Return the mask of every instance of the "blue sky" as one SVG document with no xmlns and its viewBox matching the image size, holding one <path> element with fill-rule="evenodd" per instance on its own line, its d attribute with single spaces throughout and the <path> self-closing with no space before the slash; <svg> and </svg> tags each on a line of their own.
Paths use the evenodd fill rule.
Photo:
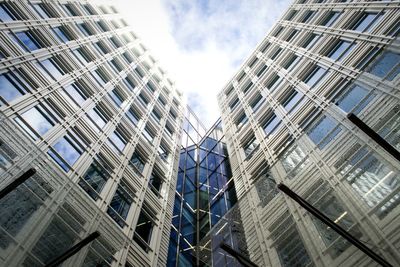
<svg viewBox="0 0 400 267">
<path fill-rule="evenodd" d="M 217 104 L 216 94 L 223 88 L 254 49 L 284 12 L 292 1 L 284 0 L 192 0 L 116 0 L 118 9 L 126 14 L 127 20 L 139 37 L 176 84 L 177 88 L 185 93 L 188 103 L 207 127 L 211 126 L 219 116 L 220 112 Z"/>
</svg>

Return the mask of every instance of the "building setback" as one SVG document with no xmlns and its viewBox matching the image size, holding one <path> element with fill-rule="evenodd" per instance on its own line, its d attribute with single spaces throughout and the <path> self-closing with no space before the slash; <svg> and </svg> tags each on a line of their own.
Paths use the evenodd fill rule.
<svg viewBox="0 0 400 267">
<path fill-rule="evenodd" d="M 44 266 L 96 230 L 101 235 L 67 260 L 63 266 L 162 266 L 166 264 L 176 181 L 184 107 L 180 93 L 114 8 L 106 6 L 98 6 L 88 1 L 8 1 L 0 3 L 0 126 L 0 189 L 4 188 L 30 168 L 35 168 L 37 173 L 0 200 L 0 266 Z"/>
<path fill-rule="evenodd" d="M 295 1 L 286 12 L 218 96 L 224 129 L 238 200 L 237 208 L 242 219 L 244 232 L 250 259 L 259 266 L 375 266 L 372 260 L 275 188 L 277 183 L 283 183 L 311 203 L 326 215 L 392 264 L 400 263 L 400 186 L 399 161 L 369 137 L 347 118 L 348 113 L 353 113 L 399 151 L 400 147 L 400 74 L 400 49 L 398 35 L 400 28 L 400 8 L 398 2 L 330 1 Z"/>
</svg>

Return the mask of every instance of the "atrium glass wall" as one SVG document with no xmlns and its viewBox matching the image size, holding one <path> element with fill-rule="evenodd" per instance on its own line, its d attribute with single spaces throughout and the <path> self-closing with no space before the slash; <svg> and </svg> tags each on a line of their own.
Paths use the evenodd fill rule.
<svg viewBox="0 0 400 267">
<path fill-rule="evenodd" d="M 223 135 L 220 121 L 216 122 L 206 134 L 204 128 L 190 109 L 188 109 L 184 124 L 184 131 L 181 150 L 175 201 L 168 260 L 168 266 L 196 266 L 202 264 L 197 254 L 199 252 L 198 245 L 201 241 L 233 205 L 236 201 L 236 194 L 234 188 L 230 166 Z"/>
</svg>

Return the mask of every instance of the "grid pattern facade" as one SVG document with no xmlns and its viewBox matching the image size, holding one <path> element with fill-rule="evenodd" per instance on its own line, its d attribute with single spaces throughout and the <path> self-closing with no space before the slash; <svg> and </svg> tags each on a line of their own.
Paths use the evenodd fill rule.
<svg viewBox="0 0 400 267">
<path fill-rule="evenodd" d="M 113 7 L 96 5 L 89 1 L 6 1 L 0 3 L 0 108 L 1 114 L 0 161 L 1 189 L 29 168 L 36 168 L 38 173 L 0 201 L 0 266 L 43 266 L 95 230 L 99 231 L 101 236 L 66 262 L 67 266 L 162 266 L 166 264 L 179 155 L 183 114 L 182 95 Z"/>
<path fill-rule="evenodd" d="M 218 96 L 235 185 L 238 196 L 238 205 L 243 223 L 250 259 L 260 266 L 354 266 L 374 265 L 372 261 L 277 190 L 276 183 L 284 183 L 393 264 L 400 262 L 400 211 L 399 162 L 369 138 L 347 119 L 347 113 L 354 113 L 393 146 L 400 151 L 400 90 L 400 55 L 398 34 L 400 29 L 400 8 L 398 2 L 362 1 L 295 1 L 253 53 Z"/>
<path fill-rule="evenodd" d="M 204 127 L 189 107 L 187 109 L 183 125 L 182 146 L 180 156 L 173 217 L 167 266 L 204 266 L 214 256 L 218 259 L 219 254 L 211 254 L 209 238 L 210 231 L 234 204 L 236 199 L 226 146 L 224 142 L 221 121 L 219 120 L 206 132 Z"/>
</svg>

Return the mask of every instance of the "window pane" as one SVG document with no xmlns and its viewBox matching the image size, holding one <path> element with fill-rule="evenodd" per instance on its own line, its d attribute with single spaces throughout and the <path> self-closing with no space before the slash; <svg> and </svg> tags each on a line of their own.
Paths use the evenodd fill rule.
<svg viewBox="0 0 400 267">
<path fill-rule="evenodd" d="M 33 36 L 29 31 L 22 31 L 24 32 L 20 32 L 14 33 L 16 38 L 15 39 L 13 35 L 12 38 L 26 51 L 32 51 L 36 50 L 40 48 L 40 46 L 36 41 Z"/>
<path fill-rule="evenodd" d="M 107 211 L 107 213 L 121 226 L 119 227 L 123 227 L 125 226 L 125 222 L 124 221 L 127 217 L 130 207 L 133 201 L 132 197 L 133 193 L 128 190 L 127 191 L 124 187 L 123 182 L 120 183 L 122 184 L 119 184 L 117 189 Z"/>
<path fill-rule="evenodd" d="M 0 20 L 4 22 L 9 22 L 14 20 L 14 16 L 12 15 L 10 11 L 6 6 L 5 4 L 0 4 Z"/>
<path fill-rule="evenodd" d="M 57 80 L 61 78 L 63 75 L 61 71 L 59 69 L 51 59 L 47 59 L 42 61 L 41 61 L 39 66 L 38 64 L 38 66 L 44 75 L 48 77 L 51 77 L 51 79 Z"/>
<path fill-rule="evenodd" d="M 57 142 L 57 143 L 53 145 L 53 149 L 58 153 L 58 155 L 54 154 L 50 149 L 48 152 L 53 159 L 66 171 L 69 171 L 71 166 L 76 162 L 82 153 L 82 151 L 79 151 L 76 147 L 72 145 L 70 140 L 64 137 Z"/>
<path fill-rule="evenodd" d="M 334 121 L 334 120 L 327 116 L 323 116 L 316 124 L 313 128 L 310 129 L 307 133 L 310 139 L 316 144 L 319 149 L 323 149 L 329 142 L 333 140 L 336 135 L 341 131 L 341 127 L 337 127 L 338 123 Z"/>
<path fill-rule="evenodd" d="M 47 11 L 45 11 L 45 8 L 43 4 L 34 4 L 32 5 L 36 11 L 40 16 L 40 17 L 45 19 L 50 18 L 50 17 Z"/>
<path fill-rule="evenodd" d="M 140 173 L 143 172 L 144 166 L 145 166 L 145 162 L 143 158 L 136 152 L 134 152 L 130 160 L 129 164 L 135 167 Z"/>
<path fill-rule="evenodd" d="M 82 104 L 86 99 L 86 97 L 79 88 L 79 87 L 73 84 L 65 86 L 64 87 L 65 91 L 67 92 L 71 100 L 72 100 L 78 104 L 80 107 Z"/>
<path fill-rule="evenodd" d="M 362 32 L 366 31 L 369 32 L 373 27 L 380 19 L 381 15 L 377 16 L 379 15 L 376 13 L 365 13 L 359 20 L 359 21 L 353 28 L 353 30 Z"/>
<path fill-rule="evenodd" d="M 42 136 L 47 132 L 54 126 L 54 122 L 46 115 L 40 111 L 35 107 L 31 109 L 22 114 L 21 116 L 36 132 Z M 31 135 L 33 137 L 36 139 L 36 137 L 31 131 L 31 130 L 26 127 L 22 124 L 20 124 L 24 129 L 28 131 Z"/>
<path fill-rule="evenodd" d="M 293 92 L 284 100 L 282 104 L 285 109 L 290 113 L 294 111 L 295 110 L 294 107 L 298 105 L 299 101 L 302 99 L 303 95 L 303 94 L 296 92 L 298 91 L 293 90 Z"/>
<path fill-rule="evenodd" d="M 113 145 L 117 148 L 119 152 L 122 152 L 126 145 L 126 142 L 118 132 L 113 132 L 109 137 Z"/>
<path fill-rule="evenodd" d="M 267 121 L 264 126 L 264 131 L 266 134 L 267 135 L 272 134 L 274 132 L 281 122 L 281 121 L 274 113 L 274 115 L 270 117 Z"/>
<path fill-rule="evenodd" d="M 99 115 L 99 111 L 95 108 L 87 112 L 87 114 L 92 120 L 96 125 L 97 127 L 101 129 L 105 126 L 106 122 L 104 118 L 103 120 L 103 117 Z"/>
<path fill-rule="evenodd" d="M 9 102 L 23 95 L 24 94 L 24 90 L 22 90 L 22 88 L 16 84 L 15 79 L 11 79 L 13 78 L 7 74 L 3 74 L 1 75 L 0 76 L 0 94 L 2 98 Z"/>
<path fill-rule="evenodd" d="M 342 96 L 340 98 L 336 103 L 342 110 L 348 113 L 349 113 L 368 95 L 369 91 L 366 89 L 358 85 L 355 85 L 352 87 Z M 353 113 L 357 113 L 359 112 L 373 99 L 374 95 L 373 95 L 369 97 L 368 97 L 360 107 L 356 109 L 358 111 L 353 111 Z"/>
<path fill-rule="evenodd" d="M 305 83 L 311 87 L 315 86 L 316 85 L 323 80 L 323 79 L 327 72 L 327 70 L 321 67 L 317 66 L 316 66 L 312 72 L 308 75 L 304 81 Z"/>
<path fill-rule="evenodd" d="M 149 244 L 151 239 L 152 232 L 153 226 L 153 222 L 151 218 L 147 215 L 147 213 L 142 210 L 140 213 L 138 221 L 136 226 L 135 233 L 136 234 L 147 244 Z M 147 250 L 147 247 L 143 245 L 141 240 L 136 238 L 133 239 L 144 249 Z"/>
<path fill-rule="evenodd" d="M 60 41 L 64 43 L 69 41 L 71 40 L 65 32 L 65 31 L 62 27 L 62 26 L 54 28 L 53 29 L 53 30 L 58 38 L 59 38 Z"/>
<path fill-rule="evenodd" d="M 354 46 L 354 44 L 349 43 L 351 42 L 344 41 L 340 41 L 332 50 L 330 54 L 328 54 L 329 57 L 334 60 L 340 60 L 344 58 L 350 53 Z"/>
<path fill-rule="evenodd" d="M 83 177 L 83 180 L 80 181 L 79 184 L 89 195 L 91 197 L 96 200 L 98 197 L 97 193 L 101 192 L 110 175 L 109 174 L 103 167 L 102 168 L 100 163 L 95 162 L 90 165 L 90 166 Z"/>
<path fill-rule="evenodd" d="M 375 61 L 368 72 L 372 74 L 382 78 L 389 74 L 391 72 L 392 72 L 390 76 L 387 76 L 388 80 L 393 80 L 400 72 L 400 54 L 395 53 L 390 51 L 386 51 Z"/>
</svg>

